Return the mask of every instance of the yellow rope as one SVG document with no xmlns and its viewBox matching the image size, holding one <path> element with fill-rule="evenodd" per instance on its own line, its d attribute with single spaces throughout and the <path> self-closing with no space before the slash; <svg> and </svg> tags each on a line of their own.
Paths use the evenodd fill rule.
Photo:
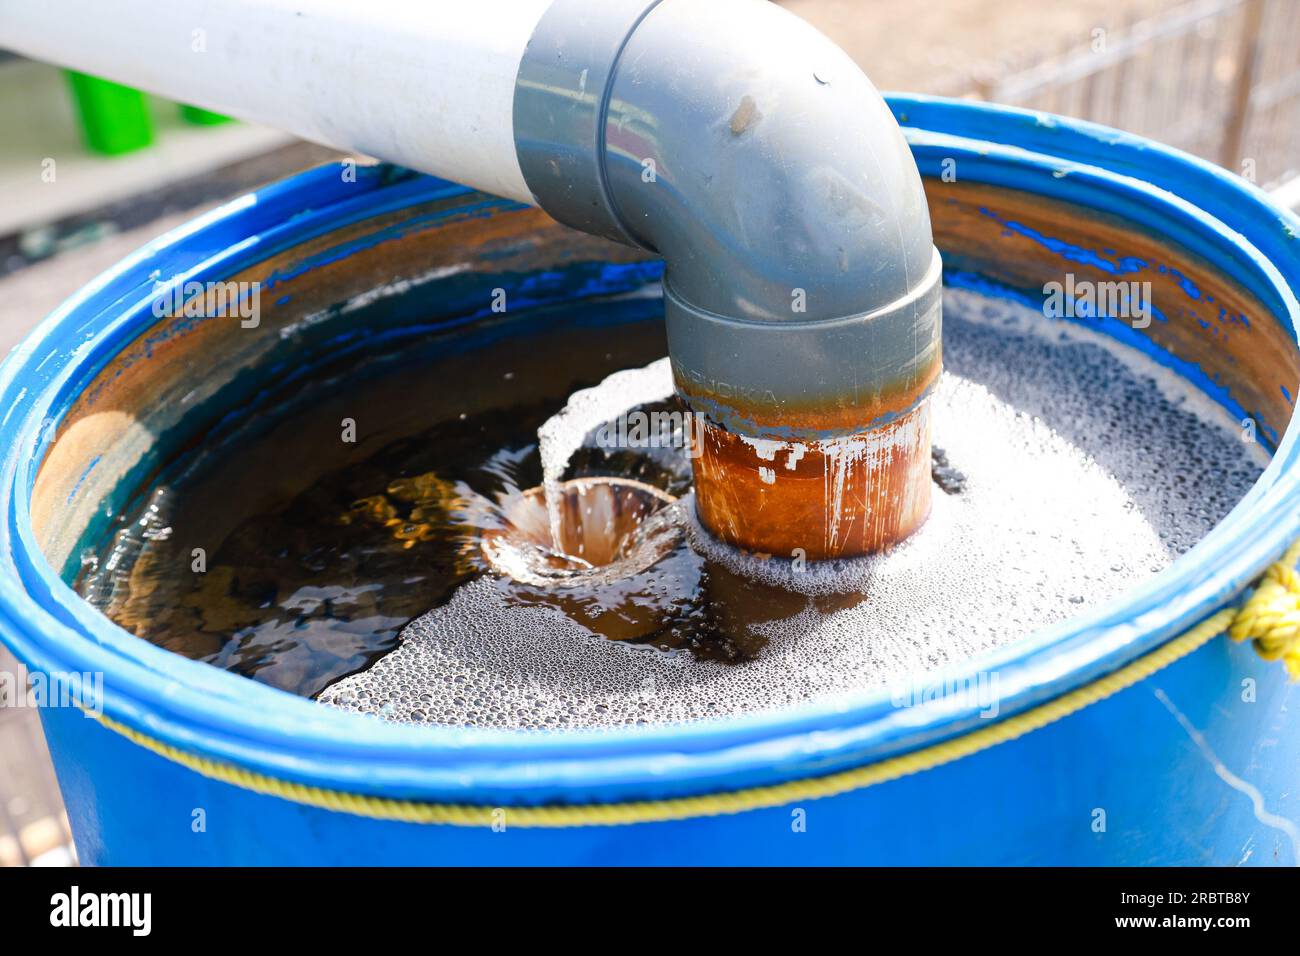
<svg viewBox="0 0 1300 956">
<path fill-rule="evenodd" d="M 156 754 L 214 780 L 310 806 L 377 819 L 412 823 L 537 828 L 625 825 L 737 813 L 837 795 L 933 769 L 1040 729 L 1137 683 L 1192 652 L 1226 630 L 1235 641 L 1251 638 L 1265 660 L 1283 659 L 1292 678 L 1300 678 L 1300 578 L 1294 567 L 1300 556 L 1299 541 L 1263 577 L 1253 596 L 1239 609 L 1225 609 L 1139 659 L 1076 690 L 981 729 L 914 751 L 837 773 L 742 790 L 660 800 L 594 804 L 496 807 L 471 804 L 445 804 L 394 799 L 328 789 L 284 780 L 184 751 L 100 714 L 96 718 L 109 729 Z"/>
<path fill-rule="evenodd" d="M 1292 680 L 1300 680 L 1300 576 L 1295 567 L 1300 558 L 1300 541 L 1288 550 L 1283 558 L 1268 569 L 1255 591 L 1242 607 L 1229 630 L 1229 635 L 1235 642 L 1251 638 L 1255 649 L 1264 660 L 1281 660 Z"/>
</svg>

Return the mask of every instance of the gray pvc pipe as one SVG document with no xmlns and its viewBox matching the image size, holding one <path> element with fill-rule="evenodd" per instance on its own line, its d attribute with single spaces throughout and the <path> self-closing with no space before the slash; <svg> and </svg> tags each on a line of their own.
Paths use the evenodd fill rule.
<svg viewBox="0 0 1300 956">
<path fill-rule="evenodd" d="M 734 432 L 762 437 L 826 438 L 836 430 L 774 428 L 766 411 L 864 405 L 937 363 L 940 337 L 940 268 L 919 173 L 899 129 L 878 91 L 845 53 L 802 20 L 762 0 L 555 0 L 538 23 L 520 65 L 514 103 L 516 150 L 525 181 L 540 206 L 565 224 L 659 252 L 664 257 L 667 324 L 674 368 L 694 407 Z M 853 432 L 885 422 L 859 421 Z"/>
<path fill-rule="evenodd" d="M 278 124 L 313 139 L 365 152 L 508 196 L 534 200 L 563 223 L 657 251 L 664 257 L 667 325 L 675 375 L 693 407 L 735 433 L 765 437 L 827 437 L 827 428 L 787 434 L 773 425 L 787 409 L 865 408 L 854 430 L 880 423 L 871 402 L 936 365 L 939 346 L 939 268 L 919 176 L 902 136 L 878 92 L 845 54 L 802 20 L 763 0 L 501 0 L 409 4 L 399 0 L 274 0 L 0 0 L 0 45 L 242 117 Z"/>
</svg>

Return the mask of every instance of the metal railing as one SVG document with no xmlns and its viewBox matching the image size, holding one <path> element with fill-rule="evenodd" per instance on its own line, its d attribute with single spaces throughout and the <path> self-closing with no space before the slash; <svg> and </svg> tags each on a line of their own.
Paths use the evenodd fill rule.
<svg viewBox="0 0 1300 956">
<path fill-rule="evenodd" d="M 1130 21 L 1118 30 L 1094 29 L 1086 41 L 1074 44 L 1023 69 L 990 78 L 972 80 L 972 92 L 979 98 L 1079 117 L 1150 137 L 1213 161 L 1267 188 L 1300 175 L 1300 3 L 1295 0 L 1194 0 L 1150 18 Z"/>
</svg>

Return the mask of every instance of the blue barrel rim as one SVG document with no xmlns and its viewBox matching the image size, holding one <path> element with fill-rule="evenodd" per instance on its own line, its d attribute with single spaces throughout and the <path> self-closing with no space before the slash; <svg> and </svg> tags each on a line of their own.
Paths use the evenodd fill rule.
<svg viewBox="0 0 1300 956">
<path fill-rule="evenodd" d="M 893 707 L 888 689 L 823 706 L 683 725 L 557 734 L 393 725 L 340 712 L 163 650 L 122 630 L 86 605 L 49 567 L 32 538 L 27 506 L 63 385 L 83 379 L 96 346 L 113 354 L 137 332 L 142 275 L 175 261 L 186 265 L 185 277 L 219 278 L 263 257 L 291 228 L 299 242 L 314 229 L 330 231 L 351 214 L 360 220 L 423 198 L 469 191 L 432 178 L 390 180 L 386 172 L 366 172 L 349 192 L 333 165 L 287 179 L 215 210 L 150 243 L 74 295 L 36 329 L 0 368 L 0 390 L 7 408 L 0 434 L 10 451 L 0 469 L 0 629 L 23 660 L 40 670 L 106 671 L 106 714 L 174 746 L 305 783 L 432 799 L 514 797 L 531 802 L 591 795 L 605 799 L 743 787 L 828 772 L 914 749 L 970 730 L 980 719 L 968 704 L 949 698 L 909 708 Z M 1129 198 L 1178 207 L 1188 220 L 1231 240 L 1283 308 L 1294 332 L 1300 321 L 1295 295 L 1300 221 L 1239 178 L 1191 156 L 1105 127 L 1029 111 L 926 97 L 890 97 L 923 166 L 943 152 L 1044 170 L 1066 161 Z M 1288 427 L 1268 469 L 1242 503 L 1191 551 L 1160 574 L 1109 604 L 1022 638 L 1008 647 L 926 677 L 939 681 L 997 668 L 1005 694 L 1003 715 L 1010 715 L 1078 687 L 1152 649 L 1231 602 L 1300 532 L 1300 515 L 1291 506 L 1300 474 L 1288 475 L 1297 453 L 1295 428 Z M 1103 162 L 1141 164 L 1145 180 L 1106 171 Z M 1018 145 L 994 145 L 988 135 L 1019 133 Z M 1177 196 L 1185 190 L 1202 199 L 1196 208 Z M 932 123 L 941 145 L 925 142 Z"/>
</svg>

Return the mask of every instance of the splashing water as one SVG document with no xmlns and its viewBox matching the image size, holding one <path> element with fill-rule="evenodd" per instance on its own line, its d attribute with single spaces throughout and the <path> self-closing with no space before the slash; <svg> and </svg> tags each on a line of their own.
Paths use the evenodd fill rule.
<svg viewBox="0 0 1300 956">
<path fill-rule="evenodd" d="M 582 448 L 590 433 L 611 420 L 611 409 L 623 410 L 664 400 L 675 394 L 669 358 L 665 357 L 642 368 L 619 371 L 607 377 L 596 386 L 574 392 L 560 411 L 549 419 L 538 431 L 538 449 L 542 467 L 543 486 L 553 548 L 561 551 L 561 500 L 560 481 L 575 452 Z"/>
</svg>

